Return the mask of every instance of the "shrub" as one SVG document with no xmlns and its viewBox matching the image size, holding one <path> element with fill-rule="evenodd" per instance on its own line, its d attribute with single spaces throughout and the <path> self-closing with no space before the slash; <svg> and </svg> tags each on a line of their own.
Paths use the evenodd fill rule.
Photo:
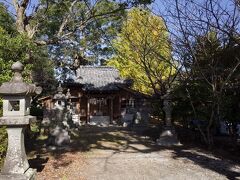
<svg viewBox="0 0 240 180">
<path fill-rule="evenodd" d="M 4 160 L 5 154 L 6 156 L 7 144 L 7 134 L 6 129 L 5 127 L 1 127 L 0 130 L 0 165 L 2 166 Z"/>
</svg>

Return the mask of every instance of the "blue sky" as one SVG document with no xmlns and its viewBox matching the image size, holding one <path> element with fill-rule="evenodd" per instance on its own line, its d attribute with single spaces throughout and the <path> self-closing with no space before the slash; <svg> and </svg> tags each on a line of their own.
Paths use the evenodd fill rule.
<svg viewBox="0 0 240 180">
<path fill-rule="evenodd" d="M 161 2 L 165 2 L 162 0 L 155 0 L 153 4 L 152 3 L 151 8 L 156 12 L 158 12 L 159 9 L 163 10 L 163 6 L 162 6 Z M 15 12 L 15 11 L 12 5 L 12 0 L 0 0 L 0 2 L 2 2 L 8 6 L 10 11 L 13 13 Z M 39 1 L 37 0 L 30 0 L 31 4 L 31 6 L 29 6 L 27 10 L 27 14 L 31 14 L 32 10 L 34 7 L 35 6 L 37 5 Z"/>
<path fill-rule="evenodd" d="M 171 21 L 171 17 L 169 16 L 165 16 L 167 12 L 165 9 L 170 9 L 169 12 L 173 12 L 172 10 L 172 6 L 174 6 L 174 0 L 167 0 L 169 1 L 163 0 L 155 0 L 153 4 L 149 6 L 149 7 L 155 15 L 160 15 L 164 17 L 166 21 Z M 233 9 L 233 6 L 228 3 L 232 3 L 232 0 L 218 0 L 218 2 L 220 2 L 222 6 L 223 7 L 227 7 L 227 10 L 230 11 Z M 31 14 L 35 6 L 38 4 L 39 0 L 30 0 L 30 5 L 27 10 L 27 15 Z M 8 6 L 10 11 L 13 13 L 11 14 L 15 14 L 15 11 L 12 4 L 12 0 L 0 0 L 0 2 L 2 2 Z M 194 2 L 201 3 L 205 1 L 206 0 L 193 0 Z M 185 3 L 183 2 L 187 0 L 179 0 L 180 3 Z M 170 27 L 172 26 L 167 23 Z M 115 1 L 119 1 L 121 0 L 117 0 Z"/>
<path fill-rule="evenodd" d="M 8 6 L 9 10 L 13 13 L 15 13 L 15 10 L 12 4 L 12 0 L 0 0 L 0 2 L 2 2 L 6 5 Z M 31 6 L 29 6 L 27 10 L 27 14 L 31 13 L 33 8 L 37 3 L 38 5 L 38 0 L 30 0 L 31 4 Z"/>
<path fill-rule="evenodd" d="M 156 12 L 158 12 L 160 10 L 164 10 L 164 6 L 166 6 L 169 2 L 170 4 L 171 0 L 166 1 L 164 0 L 154 0 L 154 2 L 151 6 L 152 9 Z M 31 13 L 32 12 L 32 8 L 37 5 L 39 0 L 30 0 L 31 6 L 28 7 L 28 13 Z M 0 2 L 2 2 L 7 5 L 8 5 L 11 11 L 14 12 L 14 8 L 12 6 L 12 0 L 0 0 Z M 227 3 L 231 1 L 232 0 L 219 0 L 222 4 L 227 6 L 229 4 Z M 196 0 L 196 2 L 201 2 L 204 0 Z M 178 1 L 181 2 L 181 0 Z"/>
</svg>

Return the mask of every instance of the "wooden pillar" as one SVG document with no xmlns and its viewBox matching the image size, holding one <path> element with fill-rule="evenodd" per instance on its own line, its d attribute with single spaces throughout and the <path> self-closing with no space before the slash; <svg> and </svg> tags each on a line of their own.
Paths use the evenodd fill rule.
<svg viewBox="0 0 240 180">
<path fill-rule="evenodd" d="M 53 109 L 54 105 L 53 99 L 50 103 L 50 109 Z"/>
<path fill-rule="evenodd" d="M 80 98 L 76 104 L 77 114 L 80 115 L 81 109 L 81 105 Z"/>
<path fill-rule="evenodd" d="M 121 96 L 118 96 L 118 116 L 121 116 Z"/>
<path fill-rule="evenodd" d="M 79 97 L 77 104 L 77 111 L 79 124 L 81 124 L 81 105 L 82 101 L 81 103 L 82 94 L 80 93 L 78 93 L 78 97 Z"/>
<path fill-rule="evenodd" d="M 90 122 L 90 100 L 88 96 L 87 98 L 87 118 L 86 122 Z"/>
<path fill-rule="evenodd" d="M 81 102 L 82 104 L 81 99 L 82 101 L 81 97 L 82 99 L 82 94 L 80 93 L 78 93 L 78 99 L 79 97 L 78 102 L 78 112 L 80 116 L 81 114 Z"/>
<path fill-rule="evenodd" d="M 113 118 L 113 98 L 110 98 L 110 124 L 112 124 Z"/>
</svg>

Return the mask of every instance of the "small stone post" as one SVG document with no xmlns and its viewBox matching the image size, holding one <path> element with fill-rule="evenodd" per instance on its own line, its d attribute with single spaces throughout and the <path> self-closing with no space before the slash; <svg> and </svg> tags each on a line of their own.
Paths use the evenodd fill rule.
<svg viewBox="0 0 240 180">
<path fill-rule="evenodd" d="M 172 99 L 169 89 L 166 94 L 162 97 L 164 101 L 164 105 L 163 109 L 165 113 L 165 123 L 166 123 L 164 128 L 163 129 L 162 133 L 160 135 L 159 139 L 157 140 L 157 144 L 163 146 L 172 146 L 181 145 L 178 139 L 174 128 L 172 124 Z"/>
<path fill-rule="evenodd" d="M 6 157 L 0 176 L 0 180 L 25 180 L 34 179 L 34 175 L 36 170 L 29 168 L 29 164 L 27 158 L 25 150 L 24 141 L 24 131 L 27 125 L 29 125 L 31 121 L 36 119 L 36 117 L 30 116 L 30 107 L 31 95 L 36 94 L 40 94 L 42 90 L 42 87 L 37 87 L 33 84 L 28 84 L 24 82 L 21 73 L 24 67 L 20 62 L 17 62 L 12 65 L 12 69 L 14 73 L 14 75 L 11 81 L 3 83 L 0 87 L 0 94 L 3 99 L 3 117 L 0 118 L 0 126 L 6 126 L 8 135 L 8 145 Z"/>
</svg>

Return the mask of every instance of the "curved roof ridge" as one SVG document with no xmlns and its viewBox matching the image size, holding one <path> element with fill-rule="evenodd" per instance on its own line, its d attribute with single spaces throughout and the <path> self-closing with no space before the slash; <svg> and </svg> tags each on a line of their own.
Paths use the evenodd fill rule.
<svg viewBox="0 0 240 180">
<path fill-rule="evenodd" d="M 86 65 L 81 65 L 80 68 L 103 68 L 116 69 L 117 70 L 115 67 L 111 66 L 100 66 Z"/>
<path fill-rule="evenodd" d="M 117 90 L 119 89 L 117 85 L 120 84 L 125 84 L 124 79 L 121 78 L 119 72 L 116 68 L 109 66 L 79 66 L 81 67 L 77 69 L 76 76 L 77 77 L 75 81 L 76 82 L 83 85 L 83 89 L 84 88 L 87 90 Z"/>
</svg>

